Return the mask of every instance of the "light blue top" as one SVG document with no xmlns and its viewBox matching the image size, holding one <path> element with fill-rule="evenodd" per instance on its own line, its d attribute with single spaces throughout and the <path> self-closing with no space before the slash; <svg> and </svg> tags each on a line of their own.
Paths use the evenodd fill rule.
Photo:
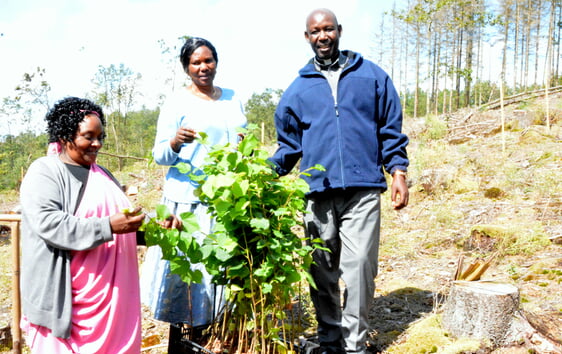
<svg viewBox="0 0 562 354">
<path fill-rule="evenodd" d="M 181 162 L 189 164 L 195 168 L 201 167 L 208 153 L 207 148 L 196 141 L 192 143 L 184 143 L 178 153 L 174 152 L 169 142 L 175 135 L 180 126 L 193 128 L 197 132 L 205 132 L 211 145 L 231 143 L 235 145 L 238 141 L 237 128 L 246 126 L 247 122 L 241 101 L 237 98 L 233 90 L 222 88 L 222 95 L 218 100 L 214 101 L 205 100 L 190 93 L 187 88 L 183 87 L 171 95 L 163 106 L 158 119 L 156 138 L 152 153 L 156 164 L 171 166 L 167 173 L 164 187 L 163 196 L 168 199 L 180 203 L 190 203 L 200 201 L 193 193 L 198 185 L 185 174 L 181 173 L 174 166 Z"/>
</svg>

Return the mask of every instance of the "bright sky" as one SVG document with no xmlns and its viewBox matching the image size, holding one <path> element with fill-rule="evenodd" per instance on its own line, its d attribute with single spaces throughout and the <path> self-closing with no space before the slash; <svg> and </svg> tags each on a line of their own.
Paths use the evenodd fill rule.
<svg viewBox="0 0 562 354">
<path fill-rule="evenodd" d="M 143 76 L 142 83 L 143 102 L 149 108 L 156 108 L 158 94 L 167 93 L 171 88 L 163 82 L 170 70 L 158 41 L 163 40 L 169 45 L 177 44 L 177 37 L 185 35 L 204 37 L 212 42 L 218 50 L 219 64 L 215 84 L 236 90 L 244 102 L 254 93 L 260 93 L 267 88 L 285 89 L 312 54 L 312 50 L 304 38 L 305 19 L 309 12 L 318 7 L 327 7 L 335 12 L 343 29 L 340 48 L 356 50 L 367 57 L 373 56 L 382 11 L 390 10 L 393 1 L 353 0 L 197 0 L 2 0 L 0 15 L 0 99 L 14 95 L 14 88 L 21 80 L 24 73 L 33 73 L 37 67 L 46 68 L 46 79 L 52 88 L 50 103 L 68 95 L 83 96 L 92 90 L 91 82 L 100 65 L 105 66 L 122 64 Z"/>
</svg>

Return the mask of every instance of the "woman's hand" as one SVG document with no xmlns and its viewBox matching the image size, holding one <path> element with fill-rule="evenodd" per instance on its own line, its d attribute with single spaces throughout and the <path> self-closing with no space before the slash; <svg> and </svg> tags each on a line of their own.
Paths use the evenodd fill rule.
<svg viewBox="0 0 562 354">
<path fill-rule="evenodd" d="M 175 228 L 179 230 L 181 230 L 182 226 L 182 222 L 181 219 L 180 219 L 174 215 L 170 215 L 167 219 L 161 222 L 160 221 L 161 226 L 167 229 Z"/>
<path fill-rule="evenodd" d="M 141 207 L 137 207 L 133 210 L 128 212 L 120 212 L 111 216 L 110 219 L 110 224 L 112 232 L 116 234 L 121 234 L 133 232 L 137 231 L 142 224 L 145 218 L 145 214 L 141 211 L 142 209 Z"/>
<path fill-rule="evenodd" d="M 197 132 L 193 129 L 188 127 L 180 127 L 177 131 L 175 136 L 171 139 L 170 143 L 171 147 L 175 152 L 179 152 L 180 148 L 183 143 L 192 143 L 197 136 Z"/>
</svg>

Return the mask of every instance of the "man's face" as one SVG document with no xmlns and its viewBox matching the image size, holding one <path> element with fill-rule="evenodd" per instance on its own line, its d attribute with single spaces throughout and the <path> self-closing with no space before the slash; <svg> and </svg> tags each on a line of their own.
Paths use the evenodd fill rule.
<svg viewBox="0 0 562 354">
<path fill-rule="evenodd" d="M 307 28 L 305 32 L 305 37 L 311 46 L 313 51 L 319 59 L 334 59 L 337 55 L 339 47 L 339 39 L 341 35 L 341 25 L 338 25 L 334 17 L 329 14 L 318 12 L 310 16 L 307 21 Z"/>
</svg>

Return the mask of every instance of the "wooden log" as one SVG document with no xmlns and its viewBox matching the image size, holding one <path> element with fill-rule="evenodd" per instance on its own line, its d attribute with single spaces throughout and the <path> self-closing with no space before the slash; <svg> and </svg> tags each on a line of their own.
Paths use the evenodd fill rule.
<svg viewBox="0 0 562 354">
<path fill-rule="evenodd" d="M 10 222 L 11 228 L 12 261 L 12 327 L 11 327 L 13 346 L 11 351 L 15 354 L 20 354 L 22 351 L 22 335 L 20 327 L 21 311 L 20 286 L 20 228 L 21 214 L 0 214 L 0 222 Z"/>
<path fill-rule="evenodd" d="M 12 255 L 12 260 L 13 276 L 12 281 L 13 287 L 12 292 L 13 306 L 12 304 L 13 324 L 12 328 L 13 344 L 13 354 L 20 354 L 22 351 L 22 335 L 20 327 L 21 311 L 20 279 L 20 220 L 12 221 L 11 233 Z"/>
<path fill-rule="evenodd" d="M 494 347 L 502 344 L 509 330 L 515 314 L 519 306 L 519 290 L 514 286 L 509 284 L 486 281 L 454 281 L 448 297 L 444 305 L 442 320 L 444 328 L 457 338 L 464 337 L 490 342 Z"/>
<path fill-rule="evenodd" d="M 554 342 L 559 345 L 562 345 L 562 318 L 558 311 L 552 311 L 544 313 L 538 314 L 528 311 L 524 313 L 525 318 L 534 329 L 550 340 Z"/>
</svg>

